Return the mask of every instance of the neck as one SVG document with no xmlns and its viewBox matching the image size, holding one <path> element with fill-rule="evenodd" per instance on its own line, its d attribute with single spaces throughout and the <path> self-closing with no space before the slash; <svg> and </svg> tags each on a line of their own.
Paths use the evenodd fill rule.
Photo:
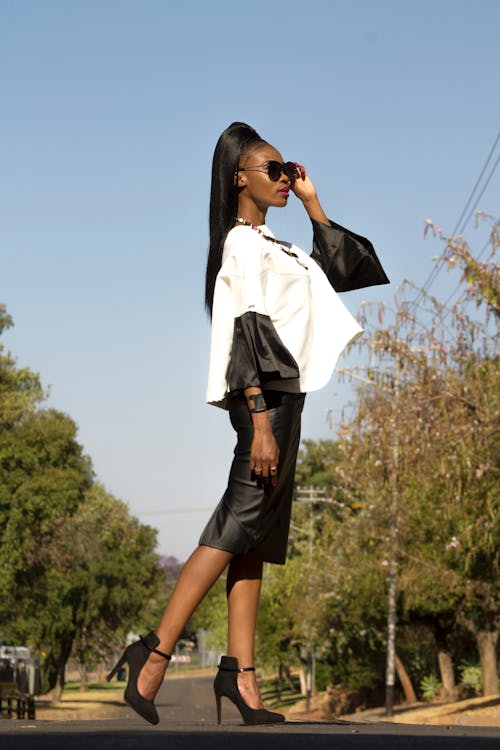
<svg viewBox="0 0 500 750">
<path fill-rule="evenodd" d="M 265 220 L 267 211 L 267 208 L 261 208 L 252 203 L 250 204 L 246 201 L 240 199 L 238 202 L 238 211 L 237 216 L 247 221 L 256 226 L 265 224 Z"/>
</svg>

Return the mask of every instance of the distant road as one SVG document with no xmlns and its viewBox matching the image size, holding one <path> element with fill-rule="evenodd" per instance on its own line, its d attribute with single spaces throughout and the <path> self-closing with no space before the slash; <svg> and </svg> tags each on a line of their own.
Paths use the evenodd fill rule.
<svg viewBox="0 0 500 750">
<path fill-rule="evenodd" d="M 373 724 L 340 722 L 328 723 L 289 723 L 268 727 L 244 727 L 236 710 L 227 700 L 223 700 L 222 727 L 217 726 L 211 678 L 185 678 L 166 681 L 159 694 L 157 706 L 161 721 L 157 727 L 150 727 L 124 705 L 122 719 L 66 722 L 0 720 L 0 750 L 245 750 L 500 750 L 500 728 L 453 728 L 382 723 Z"/>
</svg>

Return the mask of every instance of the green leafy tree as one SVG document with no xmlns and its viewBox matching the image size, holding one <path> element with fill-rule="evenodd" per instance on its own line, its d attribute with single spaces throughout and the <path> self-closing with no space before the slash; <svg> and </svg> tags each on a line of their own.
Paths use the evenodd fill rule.
<svg viewBox="0 0 500 750">
<path fill-rule="evenodd" d="M 24 416 L 34 410 L 36 404 L 42 400 L 44 395 L 38 375 L 27 368 L 19 368 L 15 359 L 12 355 L 4 350 L 4 346 L 0 342 L 0 431 L 14 425 Z M 8 315 L 5 305 L 0 304 L 0 335 L 13 326 L 12 318 Z"/>
<path fill-rule="evenodd" d="M 338 479 L 334 468 L 339 461 L 340 455 L 338 444 L 332 440 L 317 440 L 305 439 L 299 452 L 296 470 L 295 480 L 298 487 L 306 488 L 311 487 L 319 489 L 324 493 L 331 495 L 338 486 Z"/>
<path fill-rule="evenodd" d="M 182 637 L 195 637 L 198 630 L 203 630 L 207 631 L 205 643 L 206 647 L 214 651 L 221 653 L 225 653 L 227 642 L 227 613 L 226 582 L 225 575 L 215 583 L 194 613 L 187 624 Z"/>
<path fill-rule="evenodd" d="M 145 612 L 154 602 L 163 578 L 158 556 L 155 552 L 157 532 L 149 526 L 143 525 L 130 515 L 126 504 L 110 495 L 101 485 L 95 484 L 86 492 L 84 500 L 74 515 L 60 521 L 46 554 L 50 564 L 50 570 L 61 596 L 61 618 L 67 612 L 65 639 L 71 640 L 73 649 L 80 663 L 82 676 L 99 661 L 113 653 L 117 644 L 123 642 L 129 630 L 139 626 Z"/>
<path fill-rule="evenodd" d="M 84 668 L 108 655 L 125 637 L 127 630 L 139 623 L 153 605 L 162 576 L 158 557 L 155 552 L 156 532 L 130 516 L 126 505 L 95 484 L 91 463 L 77 440 L 77 428 L 71 417 L 54 410 L 35 410 L 43 395 L 38 376 L 27 369 L 19 369 L 14 358 L 0 347 L 0 598 L 0 632 L 4 640 L 27 643 L 42 652 L 45 688 L 55 688 L 55 700 L 59 698 L 64 685 L 66 663 L 73 649 Z M 4 308 L 0 306 L 0 333 L 13 323 Z"/>
<path fill-rule="evenodd" d="M 53 410 L 31 413 L 9 429 L 0 430 L 0 594 L 3 604 L 0 616 L 0 626 L 4 637 L 16 642 L 24 641 L 40 649 L 43 644 L 47 653 L 47 670 L 51 687 L 55 675 L 66 662 L 71 650 L 71 641 L 63 636 L 63 623 L 69 618 L 69 609 L 60 610 L 64 590 L 71 582 L 61 579 L 57 571 L 52 568 L 48 553 L 62 519 L 68 519 L 76 512 L 92 482 L 92 474 L 89 460 L 83 456 L 81 447 L 76 440 L 76 425 L 69 417 Z"/>
</svg>

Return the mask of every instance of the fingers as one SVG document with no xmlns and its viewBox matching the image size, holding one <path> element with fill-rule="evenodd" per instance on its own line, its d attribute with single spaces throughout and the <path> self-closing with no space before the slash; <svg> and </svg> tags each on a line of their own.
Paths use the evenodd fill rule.
<svg viewBox="0 0 500 750">
<path fill-rule="evenodd" d="M 297 171 L 297 177 L 290 187 L 290 188 L 299 199 L 303 201 L 309 200 L 316 196 L 316 191 L 313 183 L 304 166 L 294 161 Z"/>
<path fill-rule="evenodd" d="M 252 444 L 249 464 L 251 480 L 256 482 L 259 487 L 267 485 L 273 487 L 277 485 L 278 475 L 279 453 L 279 447 L 272 433 L 263 433 L 256 432 Z"/>
<path fill-rule="evenodd" d="M 251 469 L 251 479 L 257 482 L 257 486 L 262 486 L 269 485 L 273 487 L 277 486 L 278 478 L 278 470 L 277 463 L 272 462 L 264 463 L 256 465 Z"/>
<path fill-rule="evenodd" d="M 306 171 L 304 166 L 299 164 L 298 162 L 293 162 L 293 164 L 297 167 L 297 171 L 298 177 L 299 177 L 303 180 L 305 179 L 306 175 Z"/>
<path fill-rule="evenodd" d="M 271 466 L 270 469 L 270 482 L 272 487 L 278 486 L 277 485 L 278 477 L 277 470 L 277 466 Z"/>
</svg>

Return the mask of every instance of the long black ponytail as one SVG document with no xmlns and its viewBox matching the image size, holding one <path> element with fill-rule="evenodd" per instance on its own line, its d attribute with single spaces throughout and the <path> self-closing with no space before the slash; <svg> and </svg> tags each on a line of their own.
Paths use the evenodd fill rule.
<svg viewBox="0 0 500 750">
<path fill-rule="evenodd" d="M 238 189 L 235 177 L 242 154 L 247 147 L 262 140 L 256 131 L 249 125 L 239 122 L 234 122 L 222 133 L 215 148 L 212 166 L 209 224 L 210 240 L 206 271 L 205 304 L 208 312 L 211 317 L 216 278 L 222 263 L 223 246 L 227 234 L 234 225 L 234 219 L 237 214 L 238 202 Z"/>
</svg>

